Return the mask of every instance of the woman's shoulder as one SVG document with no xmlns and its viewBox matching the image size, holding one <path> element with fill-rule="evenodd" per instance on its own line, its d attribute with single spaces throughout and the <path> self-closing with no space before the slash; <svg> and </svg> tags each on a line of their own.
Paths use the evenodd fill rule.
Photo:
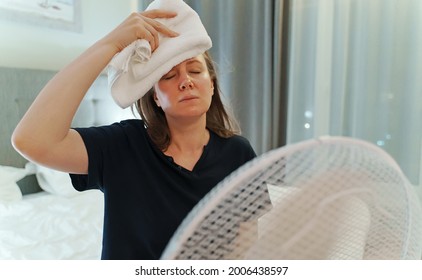
<svg viewBox="0 0 422 280">
<path fill-rule="evenodd" d="M 106 125 L 87 127 L 74 128 L 81 135 L 83 139 L 91 139 L 90 142 L 97 143 L 119 142 L 130 139 L 142 137 L 146 134 L 143 120 L 135 119 L 128 119 Z"/>
<path fill-rule="evenodd" d="M 114 123 L 114 125 L 118 125 L 124 128 L 132 128 L 130 127 L 139 128 L 145 128 L 145 124 L 143 120 L 139 119 L 127 119 Z"/>
<path fill-rule="evenodd" d="M 223 137 L 219 136 L 216 134 L 214 134 L 217 139 L 220 139 L 221 142 L 224 142 L 231 145 L 235 145 L 250 146 L 250 142 L 249 141 L 246 137 L 236 134 L 232 136 L 228 137 Z"/>
<path fill-rule="evenodd" d="M 217 134 L 213 134 L 213 137 L 215 140 L 216 145 L 223 149 L 231 154 L 242 153 L 246 153 L 252 155 L 250 156 L 255 156 L 255 152 L 250 143 L 248 139 L 245 137 L 237 134 L 226 138 L 218 136 Z"/>
<path fill-rule="evenodd" d="M 110 124 L 111 125 L 100 126 L 99 128 L 105 129 L 114 132 L 118 133 L 118 131 L 125 134 L 138 133 L 144 131 L 145 131 L 145 125 L 143 121 L 139 119 L 125 119 L 127 120 L 123 120 Z"/>
<path fill-rule="evenodd" d="M 232 136 L 227 139 L 229 139 L 234 142 L 241 143 L 246 145 L 250 145 L 250 144 L 249 140 L 245 137 L 244 136 L 235 134 L 235 135 Z"/>
</svg>

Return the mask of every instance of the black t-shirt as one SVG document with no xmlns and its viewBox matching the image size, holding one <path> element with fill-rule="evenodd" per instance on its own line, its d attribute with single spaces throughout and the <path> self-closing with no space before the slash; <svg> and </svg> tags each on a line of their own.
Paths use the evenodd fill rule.
<svg viewBox="0 0 422 280">
<path fill-rule="evenodd" d="M 80 191 L 91 189 L 100 189 L 104 193 L 105 207 L 102 259 L 159 259 L 166 245 L 181 222 L 189 212 L 212 188 L 233 171 L 256 156 L 249 142 L 241 136 L 235 136 L 228 138 L 222 138 L 210 131 L 210 141 L 204 148 L 203 153 L 192 171 L 187 170 L 177 165 L 151 142 L 142 120 L 127 120 L 107 126 L 76 129 L 82 137 L 88 153 L 89 161 L 88 175 L 79 175 L 71 174 L 72 182 L 75 188 Z"/>
</svg>

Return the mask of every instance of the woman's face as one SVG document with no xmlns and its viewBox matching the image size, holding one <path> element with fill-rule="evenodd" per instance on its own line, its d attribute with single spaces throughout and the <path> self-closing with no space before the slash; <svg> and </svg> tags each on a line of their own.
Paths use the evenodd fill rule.
<svg viewBox="0 0 422 280">
<path fill-rule="evenodd" d="M 155 91 L 154 98 L 156 104 L 162 108 L 168 118 L 181 118 L 198 117 L 204 115 L 208 110 L 211 103 L 213 92 L 213 84 L 204 59 L 203 55 L 200 55 L 187 60 L 175 66 L 167 74 L 166 73 L 154 87 Z"/>
</svg>

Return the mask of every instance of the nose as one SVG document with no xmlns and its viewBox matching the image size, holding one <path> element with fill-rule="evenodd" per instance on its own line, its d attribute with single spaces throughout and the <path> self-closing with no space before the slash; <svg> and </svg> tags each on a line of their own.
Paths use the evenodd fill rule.
<svg viewBox="0 0 422 280">
<path fill-rule="evenodd" d="M 194 86 L 193 83 L 190 78 L 187 77 L 187 78 L 182 81 L 179 86 L 179 88 L 180 90 L 193 89 Z"/>
</svg>

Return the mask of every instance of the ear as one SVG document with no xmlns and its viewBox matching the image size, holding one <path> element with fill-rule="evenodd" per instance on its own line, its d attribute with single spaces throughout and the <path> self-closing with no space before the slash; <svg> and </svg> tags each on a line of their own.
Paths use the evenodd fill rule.
<svg viewBox="0 0 422 280">
<path fill-rule="evenodd" d="M 154 90 L 153 97 L 153 98 L 155 102 L 158 107 L 161 107 L 159 100 L 157 97 L 156 93 Z"/>
<path fill-rule="evenodd" d="M 153 88 L 154 88 L 153 93 L 153 98 L 155 102 L 158 107 L 161 107 L 159 100 L 156 93 L 157 91 L 157 84 L 155 84 Z"/>
</svg>

